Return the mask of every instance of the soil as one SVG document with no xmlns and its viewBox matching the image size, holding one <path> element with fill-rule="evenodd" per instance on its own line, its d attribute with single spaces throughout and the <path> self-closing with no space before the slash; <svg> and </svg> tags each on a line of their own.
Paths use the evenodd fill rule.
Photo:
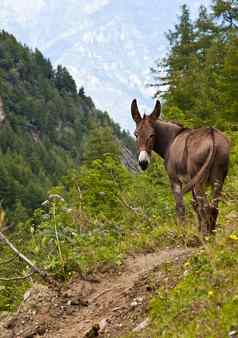
<svg viewBox="0 0 238 338">
<path fill-rule="evenodd" d="M 192 249 L 175 248 L 153 253 L 141 254 L 129 257 L 118 271 L 99 273 L 90 281 L 86 281 L 79 277 L 70 282 L 64 289 L 59 292 L 45 285 L 35 284 L 25 293 L 23 301 L 15 315 L 2 314 L 0 318 L 0 338 L 31 338 L 35 337 L 56 338 L 65 338 L 118 337 L 128 334 L 133 331 L 138 332 L 144 329 L 149 323 L 147 311 L 148 303 L 155 291 L 159 288 L 160 282 L 165 277 L 160 266 L 165 263 L 184 260 L 191 254 Z"/>
</svg>

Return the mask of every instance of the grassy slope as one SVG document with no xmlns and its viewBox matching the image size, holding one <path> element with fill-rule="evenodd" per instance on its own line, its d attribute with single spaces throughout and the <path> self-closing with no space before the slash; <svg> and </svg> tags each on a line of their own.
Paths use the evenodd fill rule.
<svg viewBox="0 0 238 338">
<path fill-rule="evenodd" d="M 33 226 L 38 219 L 38 231 L 29 235 L 29 241 L 23 251 L 57 277 L 69 278 L 74 271 L 89 273 L 103 265 L 116 267 L 128 253 L 142 252 L 146 250 L 159 250 L 166 247 L 195 247 L 194 254 L 185 264 L 168 264 L 163 267 L 168 277 L 163 280 L 148 309 L 153 323 L 141 337 L 226 337 L 238 324 L 238 248 L 237 211 L 238 203 L 237 194 L 238 180 L 236 176 L 237 169 L 236 148 L 234 145 L 232 155 L 232 167 L 226 183 L 220 210 L 219 225 L 215 236 L 203 239 L 198 232 L 191 209 L 189 209 L 188 222 L 184 227 L 178 226 L 174 223 L 173 203 L 167 187 L 168 183 L 161 181 L 165 174 L 161 167 L 152 169 L 150 173 L 137 176 L 129 174 L 110 159 L 102 162 L 98 161 L 78 173 L 65 178 L 64 185 L 55 189 L 54 193 L 58 193 L 64 196 L 64 201 L 52 202 L 47 210 L 39 209 L 35 214 Z M 2 309 L 13 309 L 21 299 L 22 291 L 21 286 L 15 289 L 17 293 L 14 299 L 11 294 L 7 295 L 13 288 L 3 283 Z M 55 239 L 55 226 L 60 234 L 59 243 Z M 154 171 L 161 174 L 157 186 Z M 59 244 L 62 251 L 62 260 L 57 251 Z M 78 182 L 82 191 L 82 200 L 78 190 Z M 7 304 L 8 299 L 16 304 Z M 22 288 L 29 287 L 23 283 Z"/>
<path fill-rule="evenodd" d="M 193 256 L 183 265 L 173 264 L 169 264 L 164 266 L 167 276 L 154 296 L 149 307 L 149 314 L 152 321 L 150 327 L 140 335 L 135 336 L 148 337 L 184 337 L 188 338 L 197 337 L 213 337 L 219 338 L 228 337 L 230 331 L 238 331 L 238 245 L 237 210 L 238 206 L 237 193 L 238 181 L 235 175 L 234 166 L 226 183 L 220 213 L 219 223 L 215 237 L 201 239 L 201 245 L 194 252 Z M 191 233 L 194 232 L 194 236 L 199 236 L 195 227 L 190 233 L 188 237 L 191 238 Z M 170 232 L 177 233 L 177 227 L 171 227 Z M 235 149 L 233 149 L 233 164 L 236 162 L 234 153 Z M 187 230 L 183 231 L 188 235 Z"/>
</svg>

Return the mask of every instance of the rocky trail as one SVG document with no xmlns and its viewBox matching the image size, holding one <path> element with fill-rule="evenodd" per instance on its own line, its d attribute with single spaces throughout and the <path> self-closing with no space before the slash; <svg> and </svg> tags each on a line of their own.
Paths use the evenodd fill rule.
<svg viewBox="0 0 238 338">
<path fill-rule="evenodd" d="M 0 318 L 0 338 L 30 338 L 37 337 L 58 338 L 109 337 L 119 337 L 132 332 L 138 332 L 142 330 L 148 325 L 147 312 L 147 306 L 156 289 L 158 289 L 161 279 L 165 277 L 160 270 L 162 264 L 186 259 L 191 253 L 191 249 L 175 248 L 153 253 L 141 254 L 129 257 L 119 270 L 112 272 L 98 273 L 95 279 L 88 281 L 76 278 L 61 290 L 60 294 L 44 285 L 36 284 L 25 293 L 23 301 L 16 313 L 10 317 L 6 314 Z"/>
</svg>

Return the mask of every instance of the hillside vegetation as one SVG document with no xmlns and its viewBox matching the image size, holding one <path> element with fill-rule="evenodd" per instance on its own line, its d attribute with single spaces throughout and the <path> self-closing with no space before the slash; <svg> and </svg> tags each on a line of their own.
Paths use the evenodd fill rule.
<svg viewBox="0 0 238 338">
<path fill-rule="evenodd" d="M 186 197 L 187 219 L 184 225 L 176 225 L 173 199 L 162 161 L 154 155 L 150 168 L 145 172 L 135 174 L 122 164 L 118 146 L 104 129 L 96 128 L 84 141 L 73 155 L 71 145 L 65 153 L 59 140 L 66 131 L 60 126 L 61 133 L 57 134 L 58 129 L 52 126 L 52 135 L 47 137 L 48 129 L 45 130 L 46 140 L 54 140 L 52 148 L 72 156 L 63 158 L 63 164 L 81 162 L 79 169 L 72 165 L 72 169 L 52 176 L 58 181 L 50 190 L 43 203 L 37 205 L 31 217 L 26 220 L 17 222 L 14 231 L 6 233 L 16 246 L 38 265 L 48 271 L 52 277 L 62 284 L 80 277 L 84 279 L 91 279 L 100 271 L 114 271 L 120 268 L 128 255 L 174 248 L 194 248 L 186 261 L 177 259 L 163 264 L 159 267 L 162 278 L 158 281 L 153 273 L 146 278 L 151 300 L 141 315 L 149 319 L 150 325 L 140 333 L 127 332 L 123 337 L 226 337 L 232 332 L 238 331 L 238 240 L 237 219 L 238 201 L 237 197 L 238 145 L 237 131 L 238 107 L 237 83 L 238 77 L 238 48 L 237 41 L 238 7 L 235 1 L 214 0 L 211 14 L 202 6 L 198 18 L 192 22 L 188 8 L 184 5 L 179 20 L 173 31 L 168 33 L 170 47 L 167 57 L 152 70 L 156 85 L 164 100 L 164 116 L 169 119 L 175 119 L 187 126 L 210 125 L 219 127 L 232 141 L 231 163 L 222 198 L 217 229 L 213 236 L 203 238 L 198 231 L 194 213 L 190 205 L 190 196 Z M 27 275 L 32 271 L 9 251 L 5 243 L 1 243 L 0 307 L 1 311 L 13 311 L 22 300 L 23 293 L 33 284 L 32 277 L 15 281 L 14 277 Z M 58 87 L 57 94 L 61 100 L 60 107 L 75 100 L 81 104 L 90 99 L 78 93 L 63 95 Z M 3 228 L 5 220 L 3 209 L 0 220 Z M 6 102 L 6 113 L 11 113 Z M 101 119 L 95 115 L 94 123 Z M 7 102 L 9 95 L 2 97 Z M 26 130 L 26 141 L 30 137 Z M 126 136 L 118 132 L 119 138 Z M 13 85 L 7 90 L 15 90 Z M 105 115 L 99 115 L 103 121 Z M 34 179 L 40 179 L 38 173 Z M 118 337 L 121 332 L 118 325 Z M 54 74 L 54 87 L 56 79 Z"/>
<path fill-rule="evenodd" d="M 59 178 L 66 173 L 69 168 L 76 168 L 86 157 L 86 141 L 97 128 L 101 134 L 106 133 L 108 138 L 112 143 L 117 136 L 126 146 L 134 150 L 134 145 L 133 141 L 126 132 L 120 130 L 119 126 L 112 121 L 107 114 L 96 109 L 91 98 L 85 95 L 83 87 L 77 90 L 75 82 L 65 67 L 59 65 L 57 69 L 53 69 L 51 62 L 43 56 L 39 50 L 33 51 L 17 42 L 13 36 L 3 31 L 0 35 L 0 94 L 2 98 L 5 115 L 2 119 L 0 127 L 0 151 L 1 155 L 0 172 L 0 194 L 3 208 L 7 211 L 11 221 L 17 220 L 31 214 L 47 196 L 47 191 L 52 185 L 56 184 Z"/>
</svg>

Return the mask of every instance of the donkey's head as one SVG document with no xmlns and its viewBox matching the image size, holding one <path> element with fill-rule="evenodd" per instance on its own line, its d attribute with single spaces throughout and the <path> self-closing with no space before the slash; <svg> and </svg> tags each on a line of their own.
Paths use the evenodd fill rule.
<svg viewBox="0 0 238 338">
<path fill-rule="evenodd" d="M 138 108 L 136 99 L 133 99 L 131 106 L 131 111 L 132 117 L 136 124 L 136 129 L 134 133 L 136 137 L 138 150 L 139 150 L 139 159 L 138 157 L 139 164 L 142 170 L 145 170 L 148 166 L 150 161 L 151 153 L 154 147 L 155 137 L 155 124 L 160 114 L 160 103 L 157 99 L 155 107 L 153 111 L 150 115 L 144 115 L 142 119 Z"/>
</svg>

